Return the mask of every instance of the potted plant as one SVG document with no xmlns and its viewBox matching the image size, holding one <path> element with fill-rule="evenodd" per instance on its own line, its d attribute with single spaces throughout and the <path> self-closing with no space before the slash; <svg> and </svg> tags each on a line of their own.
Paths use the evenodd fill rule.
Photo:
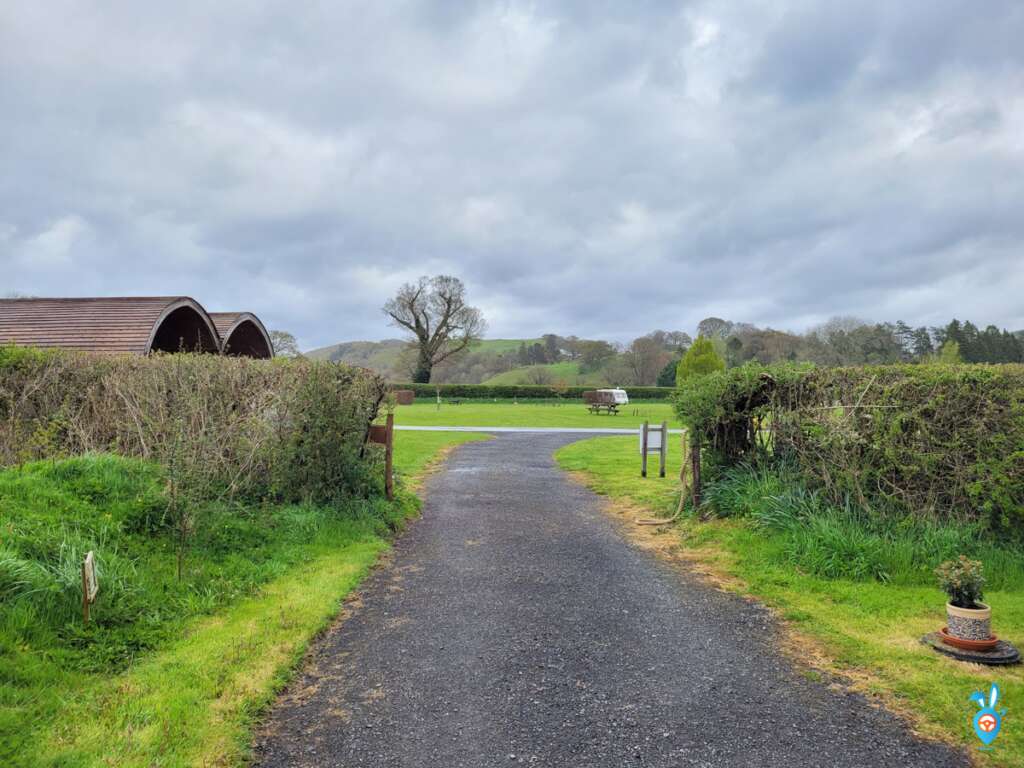
<svg viewBox="0 0 1024 768">
<path fill-rule="evenodd" d="M 990 641 L 991 635 L 991 608 L 982 602 L 984 581 L 981 562 L 971 560 L 962 555 L 957 560 L 945 562 L 936 571 L 941 587 L 949 597 L 946 607 L 948 623 L 947 628 L 949 636 L 955 639 L 978 642 Z"/>
</svg>

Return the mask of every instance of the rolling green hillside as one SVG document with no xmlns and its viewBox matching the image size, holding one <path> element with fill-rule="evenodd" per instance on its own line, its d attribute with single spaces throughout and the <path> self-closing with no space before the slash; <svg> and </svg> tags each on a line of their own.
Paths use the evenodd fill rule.
<svg viewBox="0 0 1024 768">
<path fill-rule="evenodd" d="M 382 373 L 389 371 L 398 361 L 399 353 L 405 348 L 406 342 L 398 339 L 391 339 L 378 342 L 360 341 L 344 342 L 308 351 L 304 353 L 307 357 L 364 366 Z"/>
<path fill-rule="evenodd" d="M 607 377 L 600 371 L 594 371 L 581 375 L 578 362 L 565 361 L 557 363 L 536 366 L 518 367 L 498 374 L 487 379 L 482 383 L 492 385 L 513 385 L 527 383 L 537 383 L 530 381 L 532 371 L 539 369 L 545 371 L 549 380 L 539 382 L 545 384 L 564 383 L 568 385 L 608 385 Z"/>
</svg>

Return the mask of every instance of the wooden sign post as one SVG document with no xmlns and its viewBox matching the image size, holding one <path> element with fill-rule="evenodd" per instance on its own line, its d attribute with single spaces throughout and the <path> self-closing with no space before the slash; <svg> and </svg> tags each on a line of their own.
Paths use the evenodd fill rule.
<svg viewBox="0 0 1024 768">
<path fill-rule="evenodd" d="M 393 460 L 394 432 L 394 414 L 390 412 L 387 416 L 386 426 L 385 461 L 385 481 L 386 495 L 389 500 L 393 500 L 394 496 Z"/>
<path fill-rule="evenodd" d="M 84 622 L 87 624 L 90 618 L 90 605 L 95 602 L 98 592 L 98 582 L 95 567 L 95 560 L 93 552 L 89 550 L 85 557 L 82 566 L 82 576 L 83 614 Z"/>
<path fill-rule="evenodd" d="M 393 460 L 394 430 L 394 413 L 388 413 L 385 425 L 372 425 L 370 429 L 370 441 L 384 446 L 385 452 L 385 489 L 388 500 L 393 500 L 394 494 Z"/>
<path fill-rule="evenodd" d="M 668 441 L 667 422 L 663 422 L 659 427 L 650 427 L 649 422 L 644 421 L 640 435 L 641 467 L 641 477 L 647 477 L 647 459 L 648 453 L 655 452 L 659 453 L 659 477 L 666 477 L 667 445 Z"/>
<path fill-rule="evenodd" d="M 701 499 L 701 447 L 699 435 L 695 431 L 690 438 L 691 469 L 692 473 L 693 493 L 693 505 L 695 510 L 700 507 Z"/>
</svg>

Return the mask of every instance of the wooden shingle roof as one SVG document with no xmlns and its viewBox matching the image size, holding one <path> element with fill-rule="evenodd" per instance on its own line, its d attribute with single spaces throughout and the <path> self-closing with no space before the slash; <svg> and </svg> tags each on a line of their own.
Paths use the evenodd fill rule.
<svg viewBox="0 0 1024 768">
<path fill-rule="evenodd" d="M 98 352 L 146 354 L 154 350 L 175 351 L 183 344 L 211 352 L 220 351 L 220 339 L 212 320 L 202 306 L 188 296 L 171 297 L 0 299 L 0 344 L 12 343 L 23 346 L 57 347 Z"/>
</svg>

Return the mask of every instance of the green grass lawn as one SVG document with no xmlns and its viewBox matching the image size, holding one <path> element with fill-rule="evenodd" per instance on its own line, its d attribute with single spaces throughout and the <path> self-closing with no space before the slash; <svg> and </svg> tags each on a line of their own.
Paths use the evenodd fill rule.
<svg viewBox="0 0 1024 768">
<path fill-rule="evenodd" d="M 408 483 L 416 480 L 443 451 L 464 443 L 489 439 L 488 435 L 472 433 L 430 432 L 396 432 L 395 436 L 394 459 L 394 467 L 396 475 L 399 479 Z"/>
<path fill-rule="evenodd" d="M 679 426 L 669 402 L 634 402 L 624 406 L 618 415 L 590 414 L 581 400 L 537 402 L 522 401 L 517 404 L 509 401 L 494 402 L 466 401 L 459 405 L 452 405 L 445 399 L 440 406 L 419 397 L 417 402 L 407 406 L 396 406 L 395 423 L 399 425 L 441 426 L 526 427 L 590 427 L 637 428 L 645 419 L 653 423 L 668 421 L 672 428 Z"/>
<path fill-rule="evenodd" d="M 740 592 L 754 596 L 776 609 L 792 630 L 799 655 L 801 637 L 824 651 L 823 667 L 848 677 L 859 690 L 879 697 L 891 707 L 909 714 L 922 733 L 947 739 L 969 748 L 980 764 L 1016 768 L 1024 767 L 1024 729 L 1016 712 L 1024 706 L 1024 671 L 1021 667 L 991 668 L 956 662 L 919 645 L 919 637 L 944 625 L 945 596 L 922 575 L 921 583 L 884 584 L 878 581 L 824 578 L 803 572 L 787 563 L 787 544 L 780 535 L 753 527 L 747 519 L 732 519 L 703 522 L 685 519 L 674 532 L 688 554 L 719 574 L 732 578 L 725 583 Z M 674 511 L 678 484 L 640 478 L 634 438 L 607 437 L 572 443 L 556 453 L 557 462 L 565 469 L 581 473 L 596 492 L 662 513 Z M 986 601 L 993 607 L 993 628 L 997 634 L 1024 648 L 1024 587 L 1012 564 L 992 576 L 1005 587 L 985 592 Z M 993 751 L 979 754 L 970 721 L 977 709 L 967 696 L 994 681 L 1000 684 L 1008 714 Z M 678 471 L 678 448 L 670 466 Z"/>
<path fill-rule="evenodd" d="M 310 640 L 336 616 L 340 603 L 388 545 L 388 524 L 397 525 L 416 508 L 415 500 L 404 492 L 397 503 L 355 502 L 345 508 L 288 506 L 211 508 L 205 512 L 187 559 L 186 579 L 176 580 L 173 540 L 160 526 L 162 483 L 159 467 L 114 456 L 90 456 L 0 471 L 0 743 L 0 765 L 21 768 L 32 766 L 138 766 L 239 765 L 246 761 L 252 730 L 260 713 L 286 681 Z M 395 469 L 408 486 L 443 448 L 487 436 L 461 433 L 410 433 L 397 436 Z M 88 628 L 81 621 L 78 563 L 86 548 L 99 555 L 101 593 Z"/>
</svg>

